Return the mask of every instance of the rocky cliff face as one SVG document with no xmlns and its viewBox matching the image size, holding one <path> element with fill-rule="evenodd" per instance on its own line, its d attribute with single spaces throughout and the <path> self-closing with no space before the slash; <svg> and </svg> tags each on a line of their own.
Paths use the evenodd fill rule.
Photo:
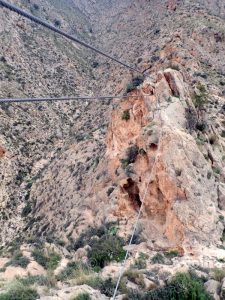
<svg viewBox="0 0 225 300">
<path fill-rule="evenodd" d="M 223 258 L 224 239 L 225 195 L 225 162 L 224 158 L 225 140 L 224 106 L 225 68 L 224 58 L 225 48 L 224 9 L 222 1 L 138 1 L 68 1 L 62 9 L 61 1 L 42 1 L 38 2 L 22 1 L 20 6 L 46 18 L 53 23 L 144 71 L 145 77 L 141 78 L 106 60 L 31 24 L 10 12 L 1 9 L 0 29 L 2 53 L 0 62 L 1 68 L 0 95 L 5 97 L 89 94 L 109 94 L 127 93 L 127 99 L 101 102 L 0 105 L 0 167 L 1 243 L 5 246 L 17 237 L 24 243 L 35 238 L 54 244 L 61 240 L 60 252 L 72 256 L 76 249 L 75 244 L 81 233 L 88 228 L 111 222 L 117 222 L 119 235 L 127 241 L 138 211 L 143 202 L 143 209 L 138 230 L 143 242 L 133 247 L 130 263 L 137 252 L 168 251 L 175 249 L 189 259 L 207 259 L 215 263 L 218 257 Z"/>
</svg>

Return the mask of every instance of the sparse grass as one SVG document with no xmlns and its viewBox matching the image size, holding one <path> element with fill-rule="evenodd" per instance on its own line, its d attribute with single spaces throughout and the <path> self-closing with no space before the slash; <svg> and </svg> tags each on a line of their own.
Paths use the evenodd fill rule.
<svg viewBox="0 0 225 300">
<path fill-rule="evenodd" d="M 126 279 L 134 283 L 140 287 L 140 288 L 144 289 L 145 288 L 144 275 L 139 272 L 135 270 L 129 269 L 125 271 L 123 277 L 124 277 L 128 278 Z"/>
<path fill-rule="evenodd" d="M 73 298 L 71 299 L 74 300 L 91 300 L 91 298 L 89 294 L 87 293 L 80 293 L 80 294 Z"/>
<path fill-rule="evenodd" d="M 225 268 L 214 268 L 213 271 L 213 278 L 218 281 L 221 282 L 225 276 Z"/>
<path fill-rule="evenodd" d="M 0 300 L 35 300 L 39 298 L 39 296 L 37 292 L 34 288 L 32 288 L 25 286 L 21 283 L 17 281 L 13 281 L 9 286 L 6 292 L 0 294 Z"/>
<path fill-rule="evenodd" d="M 40 275 L 32 276 L 30 275 L 26 277 L 18 278 L 16 279 L 25 286 L 28 286 L 36 284 L 40 286 L 46 286 L 50 288 L 56 286 L 56 280 L 53 275 L 52 277 L 49 273 L 47 276 Z"/>
</svg>

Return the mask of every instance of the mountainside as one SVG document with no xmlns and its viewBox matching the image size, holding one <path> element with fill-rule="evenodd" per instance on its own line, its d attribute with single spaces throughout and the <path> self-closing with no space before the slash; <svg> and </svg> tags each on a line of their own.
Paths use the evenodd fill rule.
<svg viewBox="0 0 225 300">
<path fill-rule="evenodd" d="M 2 256 L 0 260 L 0 279 L 9 280 L 16 276 L 44 276 L 50 291 L 45 292 L 40 281 L 34 280 L 42 299 L 73 299 L 80 292 L 88 292 L 93 299 L 108 299 L 112 295 L 124 250 L 130 251 L 119 293 L 128 295 L 121 299 L 170 299 L 167 284 L 177 272 L 195 271 L 199 285 L 204 285 L 201 299 L 208 299 L 207 292 L 216 299 L 224 299 L 225 283 L 224 263 L 225 259 L 225 87 L 225 6 L 222 0 L 175 1 L 143 0 L 134 1 L 22 0 L 11 2 L 57 26 L 143 72 L 142 76 L 40 27 L 5 9 L 0 8 L 0 97 L 29 97 L 87 95 L 128 95 L 123 99 L 23 104 L 0 104 L 0 212 Z M 143 203 L 142 211 L 132 245 L 127 247 L 138 212 Z M 29 259 L 27 265 L 18 263 L 18 261 Z M 164 284 L 166 297 L 159 290 Z M 82 266 L 77 266 L 78 260 L 82 260 Z"/>
</svg>

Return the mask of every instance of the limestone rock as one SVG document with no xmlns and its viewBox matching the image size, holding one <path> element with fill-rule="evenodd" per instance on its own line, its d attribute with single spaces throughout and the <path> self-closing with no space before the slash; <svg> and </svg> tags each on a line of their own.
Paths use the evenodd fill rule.
<svg viewBox="0 0 225 300">
<path fill-rule="evenodd" d="M 213 299 L 218 300 L 220 300 L 219 294 L 220 284 L 219 282 L 211 279 L 212 280 L 208 280 L 204 285 L 206 290 L 213 298 Z"/>
<path fill-rule="evenodd" d="M 225 277 L 222 281 L 222 283 L 220 296 L 223 300 L 225 297 Z"/>
</svg>

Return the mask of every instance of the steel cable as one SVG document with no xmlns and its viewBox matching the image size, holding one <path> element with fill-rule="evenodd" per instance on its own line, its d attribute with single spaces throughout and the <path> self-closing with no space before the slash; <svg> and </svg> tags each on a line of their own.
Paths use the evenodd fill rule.
<svg viewBox="0 0 225 300">
<path fill-rule="evenodd" d="M 75 37 L 69 34 L 50 24 L 40 18 L 37 17 L 25 11 L 14 5 L 3 0 L 0 0 L 0 5 L 30 20 L 49 29 L 54 32 L 59 34 L 73 41 L 74 42 L 78 43 L 83 46 L 92 50 L 99 54 L 104 56 L 114 61 L 123 66 L 128 68 L 133 71 L 134 71 L 143 75 L 143 72 L 131 66 L 104 52 L 90 45 L 83 41 L 82 41 Z"/>
</svg>

